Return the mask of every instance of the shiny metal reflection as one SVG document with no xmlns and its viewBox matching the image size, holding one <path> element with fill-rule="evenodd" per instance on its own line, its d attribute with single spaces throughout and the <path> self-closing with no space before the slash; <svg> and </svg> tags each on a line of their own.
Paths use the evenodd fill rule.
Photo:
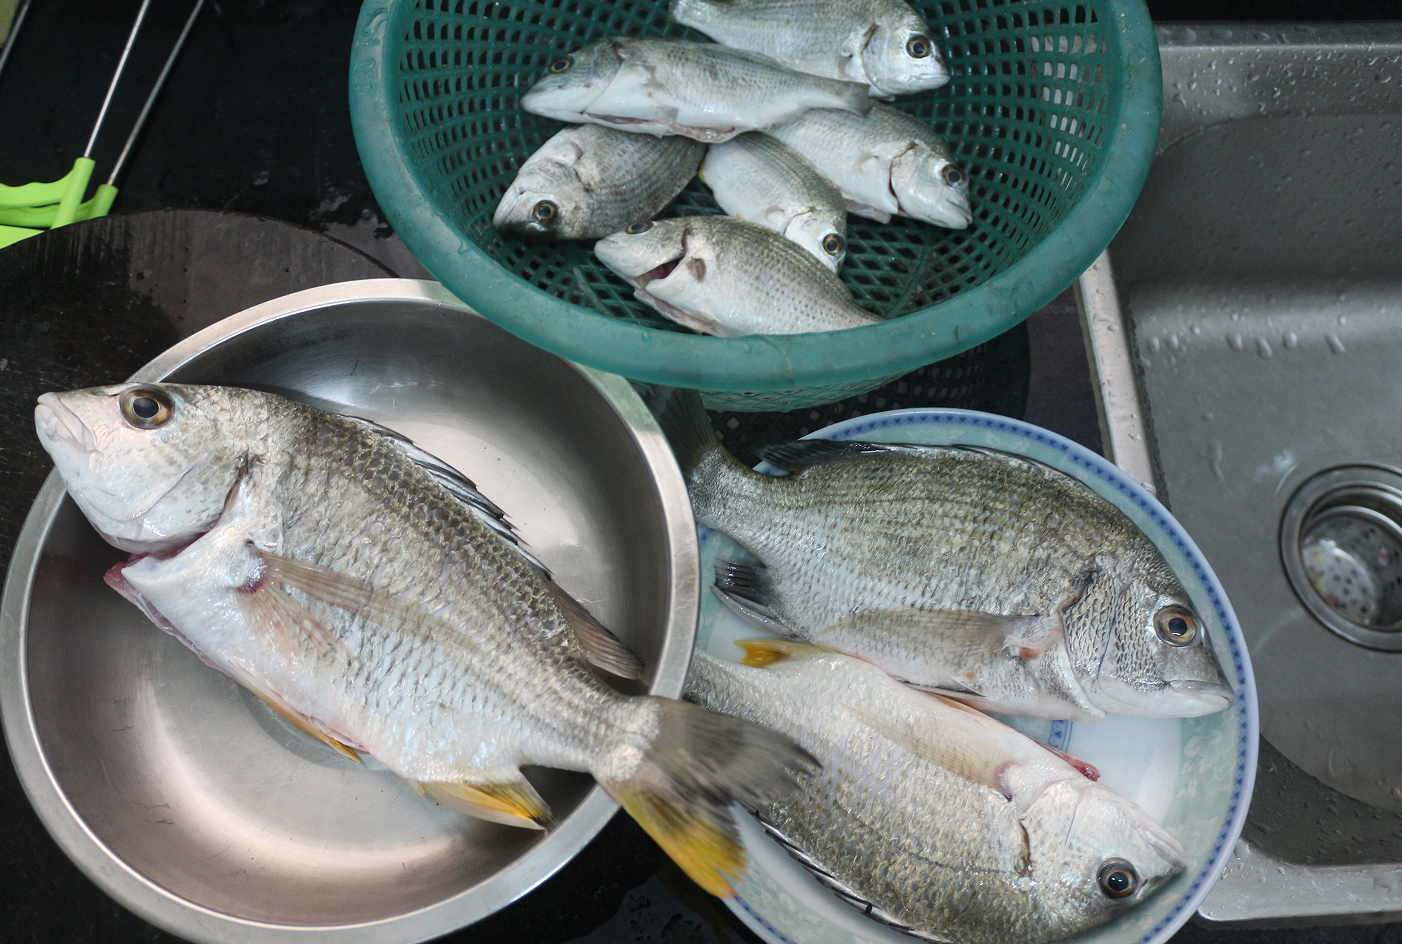
<svg viewBox="0 0 1402 944">
<path fill-rule="evenodd" d="M 31 511 L 11 565 L 0 612 L 0 702 L 7 739 L 24 787 L 49 830 L 78 865 L 109 894 L 148 920 L 193 941 L 399 943 L 429 939 L 482 918 L 534 887 L 589 842 L 617 807 L 587 776 L 528 769 L 560 823 L 545 835 L 477 821 L 438 807 L 373 762 L 359 766 L 299 734 L 232 681 L 207 667 L 102 584 L 102 572 L 121 556 L 99 539 L 52 476 Z M 579 367 L 529 346 L 467 309 L 434 282 L 375 280 L 315 288 L 250 309 L 191 337 L 143 368 L 135 378 L 251 385 L 370 418 L 400 430 L 463 471 L 508 512 L 534 552 L 646 661 L 649 692 L 679 696 L 693 644 L 699 583 L 695 528 L 683 482 L 659 429 L 625 380 Z"/>
</svg>

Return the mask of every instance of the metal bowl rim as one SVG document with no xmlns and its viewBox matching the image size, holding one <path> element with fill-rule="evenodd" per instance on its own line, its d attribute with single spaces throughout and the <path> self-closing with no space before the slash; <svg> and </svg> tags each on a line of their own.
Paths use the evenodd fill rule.
<svg viewBox="0 0 1402 944">
<path fill-rule="evenodd" d="M 340 944 L 398 944 L 435 938 L 486 917 L 535 888 L 577 854 L 605 825 L 619 806 L 595 783 L 577 807 L 539 843 L 497 874 L 440 902 L 392 917 L 344 925 L 296 926 L 254 921 L 217 912 L 170 893 L 129 866 L 92 832 L 68 800 L 51 771 L 35 724 L 27 676 L 27 628 L 32 588 L 41 552 L 66 493 L 61 478 L 52 471 L 28 513 L 11 559 L 0 607 L 0 722 L 20 783 L 47 830 L 81 871 L 111 897 L 147 921 L 184 937 L 213 944 L 247 944 L 336 941 Z M 669 547 L 671 609 L 649 694 L 679 697 L 689 668 L 699 602 L 699 553 L 689 499 L 679 469 L 654 418 L 625 379 L 561 359 L 587 380 L 627 426 L 656 483 Z M 454 310 L 474 318 L 483 318 L 436 282 L 410 279 L 373 279 L 326 285 L 283 296 L 228 317 L 177 343 L 131 375 L 131 381 L 157 382 L 200 355 L 261 326 L 320 309 L 349 304 L 399 301 Z"/>
</svg>

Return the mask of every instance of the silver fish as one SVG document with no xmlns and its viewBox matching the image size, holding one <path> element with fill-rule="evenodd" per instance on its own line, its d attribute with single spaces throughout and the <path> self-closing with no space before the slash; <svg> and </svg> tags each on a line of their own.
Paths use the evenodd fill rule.
<svg viewBox="0 0 1402 944">
<path fill-rule="evenodd" d="M 950 73 L 925 21 L 907 4 L 897 0 L 672 0 L 669 13 L 676 22 L 695 28 L 723 45 L 765 54 L 794 69 L 817 75 L 869 84 L 873 96 L 893 96 L 937 88 L 949 83 Z"/>
<path fill-rule="evenodd" d="M 759 132 L 750 132 L 708 149 L 699 174 L 725 213 L 770 228 L 806 249 L 831 270 L 837 272 L 846 256 L 846 209 L 841 193 L 806 160 L 772 137 Z"/>
<path fill-rule="evenodd" d="M 1045 944 L 1103 924 L 1145 900 L 1187 864 L 1181 845 L 1135 804 L 1085 776 L 1094 769 L 1056 753 L 975 710 L 904 687 L 873 665 L 844 655 L 776 640 L 741 642 L 752 653 L 741 666 L 696 653 L 685 696 L 705 707 L 760 723 L 791 736 L 823 763 L 823 769 L 799 793 L 760 807 L 767 830 L 826 885 L 871 916 L 927 940 L 965 944 Z"/>
<path fill-rule="evenodd" d="M 523 551 L 498 509 L 457 473 L 380 426 L 310 408 L 267 393 L 221 387 L 123 384 L 41 397 L 35 414 L 39 435 L 75 500 L 104 539 L 138 556 L 108 572 L 109 583 L 209 664 L 233 677 L 315 736 L 352 757 L 362 751 L 449 804 L 483 818 L 539 829 L 552 823 L 546 803 L 519 771 L 523 763 L 589 772 L 706 888 L 724 895 L 743 860 L 725 804 L 737 799 L 767 800 L 809 761 L 787 738 L 670 699 L 622 696 L 590 673 L 586 661 L 616 675 L 639 676 L 639 661 Z"/>
<path fill-rule="evenodd" d="M 565 129 L 553 136 L 524 162 L 503 197 L 492 219 L 498 229 L 523 235 L 568 239 L 595 239 L 616 232 L 634 221 L 651 219 L 683 189 L 695 174 L 705 152 L 705 146 L 689 138 L 674 136 L 659 139 L 646 135 L 631 134 L 597 125 L 584 125 Z"/>
<path fill-rule="evenodd" d="M 725 141 L 744 131 L 766 128 L 789 120 L 812 108 L 840 109 L 865 114 L 871 107 L 866 85 L 839 81 L 796 72 L 765 56 L 716 45 L 675 40 L 618 37 L 599 40 L 554 61 L 521 100 L 521 107 L 532 113 L 564 121 L 603 124 L 638 133 L 687 136 L 710 144 Z"/>
<path fill-rule="evenodd" d="M 989 711 L 1047 718 L 1096 720 L 1108 713 L 1157 717 L 1197 716 L 1224 710 L 1234 697 L 1191 600 L 1157 549 L 1123 513 L 1083 484 L 1045 465 L 1010 454 L 973 448 L 806 441 L 767 448 L 760 455 L 790 475 L 775 478 L 745 469 L 716 442 L 695 395 L 676 391 L 663 411 L 663 422 L 686 475 L 697 523 L 726 532 L 760 561 L 720 564 L 715 587 L 729 606 L 764 629 L 856 655 L 917 686 L 945 693 Z"/>
<path fill-rule="evenodd" d="M 755 334 L 787 334 L 835 330 L 878 323 L 883 320 L 857 306 L 842 281 L 799 245 L 760 225 L 722 216 L 692 216 L 636 224 L 595 244 L 594 252 L 602 262 L 636 287 L 635 296 L 674 321 L 699 332 L 727 337 Z"/>
<path fill-rule="evenodd" d="M 807 159 L 841 189 L 851 213 L 885 222 L 898 214 L 952 229 L 965 229 L 972 219 L 968 195 L 968 175 L 953 162 L 952 152 L 927 124 L 890 106 L 876 104 L 867 116 L 857 116 L 829 109 L 815 109 L 768 132 Z"/>
</svg>

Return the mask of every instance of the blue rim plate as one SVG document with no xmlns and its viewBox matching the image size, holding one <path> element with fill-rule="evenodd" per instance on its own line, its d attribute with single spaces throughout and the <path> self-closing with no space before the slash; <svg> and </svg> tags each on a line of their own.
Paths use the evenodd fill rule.
<svg viewBox="0 0 1402 944">
<path fill-rule="evenodd" d="M 1258 732 L 1257 699 L 1246 645 L 1224 591 L 1193 541 L 1158 501 L 1112 463 L 1061 436 L 1017 420 L 964 410 L 910 409 L 857 417 L 820 430 L 805 438 L 979 446 L 1025 456 L 1073 476 L 1125 512 L 1163 554 L 1191 596 L 1238 696 L 1231 706 L 1218 714 L 1188 719 L 1110 718 L 1103 722 L 1074 724 L 1010 718 L 1015 727 L 1099 766 L 1103 782 L 1136 801 L 1169 828 L 1188 853 L 1189 866 L 1148 901 L 1107 924 L 1071 939 L 1079 944 L 1162 944 L 1193 914 L 1219 876 L 1241 830 L 1254 781 Z M 827 891 L 746 815 L 739 822 L 749 864 L 728 907 L 767 944 L 908 944 L 915 939 L 870 918 Z M 738 661 L 742 653 L 732 642 L 762 634 L 738 619 L 710 593 L 703 593 L 697 646 L 716 657 Z M 724 534 L 701 527 L 702 567 L 709 583 L 718 558 L 747 555 Z"/>
</svg>

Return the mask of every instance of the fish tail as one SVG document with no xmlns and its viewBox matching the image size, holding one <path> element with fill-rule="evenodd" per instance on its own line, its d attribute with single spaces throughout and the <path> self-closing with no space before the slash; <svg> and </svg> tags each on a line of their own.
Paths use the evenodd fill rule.
<svg viewBox="0 0 1402 944">
<path fill-rule="evenodd" d="M 742 874 L 746 862 L 730 807 L 735 802 L 754 809 L 796 789 L 799 777 L 816 770 L 819 762 L 790 739 L 748 721 L 719 714 L 682 701 L 653 697 L 647 700 L 656 707 L 656 734 L 628 775 L 611 782 L 599 777 L 603 786 L 684 871 L 705 890 L 722 898 L 734 895 L 731 882 Z"/>
<path fill-rule="evenodd" d="M 690 389 L 659 386 L 653 386 L 646 402 L 665 434 L 684 475 L 688 477 L 706 455 L 715 450 L 725 451 L 710 424 L 698 392 Z"/>
</svg>

